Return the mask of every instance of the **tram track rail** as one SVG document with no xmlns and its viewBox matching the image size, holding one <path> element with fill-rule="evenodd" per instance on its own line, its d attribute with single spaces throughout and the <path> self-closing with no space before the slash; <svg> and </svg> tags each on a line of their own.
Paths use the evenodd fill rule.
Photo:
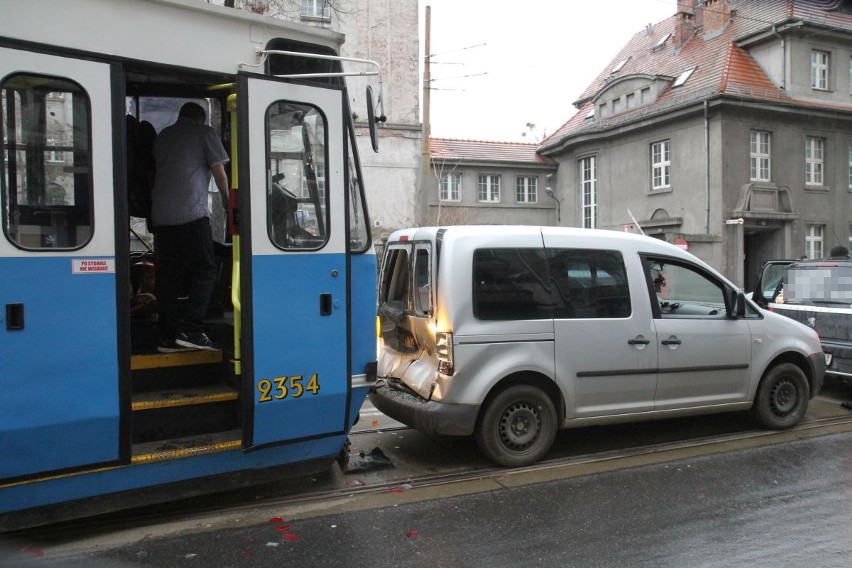
<svg viewBox="0 0 852 568">
<path fill-rule="evenodd" d="M 380 481 L 268 498 L 248 503 L 220 503 L 205 505 L 203 500 L 193 499 L 188 506 L 152 507 L 7 533 L 3 537 L 19 543 L 39 542 L 46 547 L 71 548 L 75 550 L 99 535 L 141 531 L 146 535 L 157 533 L 156 526 L 161 525 L 164 532 L 173 531 L 175 522 L 188 529 L 201 531 L 231 523 L 244 523 L 247 518 L 264 522 L 265 515 L 303 518 L 396 505 L 463 494 L 502 490 L 538 483 L 587 475 L 631 467 L 677 461 L 693 457 L 852 431 L 852 414 L 812 419 L 788 430 L 779 431 L 747 430 L 582 454 L 552 458 L 524 467 L 472 466 L 461 470 L 418 476 L 394 477 Z M 412 430 L 404 425 L 358 431 L 351 434 L 354 446 L 368 435 Z"/>
</svg>

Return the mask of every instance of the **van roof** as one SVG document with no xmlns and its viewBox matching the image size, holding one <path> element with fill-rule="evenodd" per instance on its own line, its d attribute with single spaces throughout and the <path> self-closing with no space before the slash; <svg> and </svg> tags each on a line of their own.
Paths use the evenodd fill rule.
<svg viewBox="0 0 852 568">
<path fill-rule="evenodd" d="M 706 263 L 692 254 L 666 241 L 643 235 L 612 230 L 565 227 L 521 225 L 455 225 L 451 226 L 412 227 L 398 230 L 389 235 L 388 244 L 410 241 L 425 241 L 434 242 L 439 232 L 443 232 L 443 238 L 464 239 L 470 237 L 488 237 L 503 238 L 507 237 L 539 235 L 572 237 L 581 240 L 594 240 L 596 244 L 611 247 L 618 250 L 631 249 L 641 252 L 666 255 L 670 257 L 686 259 L 699 264 L 713 273 L 721 274 Z M 722 275 L 724 279 L 734 288 L 738 287 Z"/>
<path fill-rule="evenodd" d="M 655 246 L 661 246 L 678 253 L 683 252 L 680 248 L 655 238 L 637 234 L 611 230 L 568 227 L 539 226 L 525 225 L 454 225 L 449 226 L 414 227 L 397 230 L 390 235 L 389 242 L 396 242 L 408 240 L 432 240 L 440 230 L 446 235 L 451 235 L 455 237 L 480 236 L 500 236 L 541 234 L 570 236 L 587 239 L 603 239 L 613 241 L 627 241 L 637 243 L 645 243 Z"/>
</svg>

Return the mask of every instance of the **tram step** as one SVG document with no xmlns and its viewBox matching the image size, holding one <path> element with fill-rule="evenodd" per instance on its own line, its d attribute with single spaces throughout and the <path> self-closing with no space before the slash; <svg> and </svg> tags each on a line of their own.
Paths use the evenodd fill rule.
<svg viewBox="0 0 852 568">
<path fill-rule="evenodd" d="M 220 432 L 145 443 L 134 444 L 132 448 L 132 455 L 131 462 L 135 464 L 150 463 L 225 451 L 241 448 L 241 435 L 239 430 L 228 430 Z"/>
<path fill-rule="evenodd" d="M 227 366 L 222 363 L 222 351 L 193 351 L 180 353 L 166 354 L 134 355 L 132 359 L 132 391 L 136 394 L 146 392 L 193 388 L 203 385 L 223 382 L 227 377 Z"/>
<path fill-rule="evenodd" d="M 131 439 L 134 444 L 206 434 L 239 428 L 239 395 L 237 391 L 224 385 L 208 385 L 185 389 L 176 389 L 134 394 L 132 403 L 131 432 Z"/>
<path fill-rule="evenodd" d="M 220 363 L 223 361 L 223 355 L 221 350 L 212 351 L 202 350 L 173 353 L 137 354 L 131 356 L 131 370 L 135 371 L 149 369 L 157 369 L 205 364 Z"/>
<path fill-rule="evenodd" d="M 192 405 L 197 405 L 237 400 L 239 396 L 236 391 L 224 385 L 208 385 L 193 388 L 139 393 L 133 396 L 132 408 L 133 412 Z"/>
</svg>

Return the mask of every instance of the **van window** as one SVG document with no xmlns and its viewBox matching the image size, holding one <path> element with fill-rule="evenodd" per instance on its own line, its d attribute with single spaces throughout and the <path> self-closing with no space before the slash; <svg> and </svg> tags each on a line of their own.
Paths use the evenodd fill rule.
<svg viewBox="0 0 852 568">
<path fill-rule="evenodd" d="M 83 247 L 93 235 L 92 174 L 90 143 L 90 103 L 87 94 L 78 84 L 62 78 L 17 73 L 6 78 L 0 87 L 2 126 L 2 193 L 4 230 L 8 239 L 18 247 L 27 250 L 77 249 Z"/>
<path fill-rule="evenodd" d="M 431 287 L 430 264 L 430 257 L 428 249 L 422 248 L 418 248 L 415 253 L 414 274 L 415 293 L 414 296 L 414 312 L 419 315 L 427 315 L 431 314 Z"/>
<path fill-rule="evenodd" d="M 381 280 L 382 288 L 380 291 L 380 302 L 396 304 L 398 309 L 402 309 L 408 290 L 408 250 L 405 248 L 393 248 L 388 250 L 385 259 L 382 270 L 383 271 Z"/>
<path fill-rule="evenodd" d="M 617 251 L 582 249 L 548 249 L 548 265 L 554 292 L 554 317 L 566 319 L 599 318 L 625 318 L 631 315 L 630 295 L 625 266 L 621 253 Z"/>
<path fill-rule="evenodd" d="M 661 318 L 687 318 L 704 317 L 719 318 L 727 315 L 723 285 L 696 267 L 663 258 L 645 257 L 644 262 L 646 271 L 659 305 Z"/>
<path fill-rule="evenodd" d="M 551 319 L 552 315 L 550 292 L 547 283 L 547 272 L 543 249 L 534 248 L 528 249 L 480 249 L 475 251 L 473 257 L 473 305 L 475 318 L 486 320 Z"/>
</svg>

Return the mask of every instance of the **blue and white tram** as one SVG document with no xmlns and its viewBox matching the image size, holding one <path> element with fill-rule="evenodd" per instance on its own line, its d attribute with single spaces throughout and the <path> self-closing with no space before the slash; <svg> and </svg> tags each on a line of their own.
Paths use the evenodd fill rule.
<svg viewBox="0 0 852 568">
<path fill-rule="evenodd" d="M 70 516 L 226 487 L 223 480 L 242 482 L 327 468 L 341 453 L 375 373 L 375 263 L 348 98 L 335 56 L 343 39 L 339 34 L 190 0 L 50 2 L 50 10 L 36 9 L 26 0 L 6 0 L 0 18 L 0 111 L 2 115 L 0 284 L 0 528 L 47 522 Z M 132 218 L 142 143 L 135 133 L 144 121 L 158 130 L 174 121 L 181 103 L 199 101 L 230 152 L 231 220 L 220 219 L 217 249 L 222 266 L 206 329 L 222 350 L 161 354 L 156 352 L 156 305 L 149 286 L 156 273 L 143 220 Z M 326 57 L 302 58 L 292 52 L 306 52 Z"/>
</svg>

